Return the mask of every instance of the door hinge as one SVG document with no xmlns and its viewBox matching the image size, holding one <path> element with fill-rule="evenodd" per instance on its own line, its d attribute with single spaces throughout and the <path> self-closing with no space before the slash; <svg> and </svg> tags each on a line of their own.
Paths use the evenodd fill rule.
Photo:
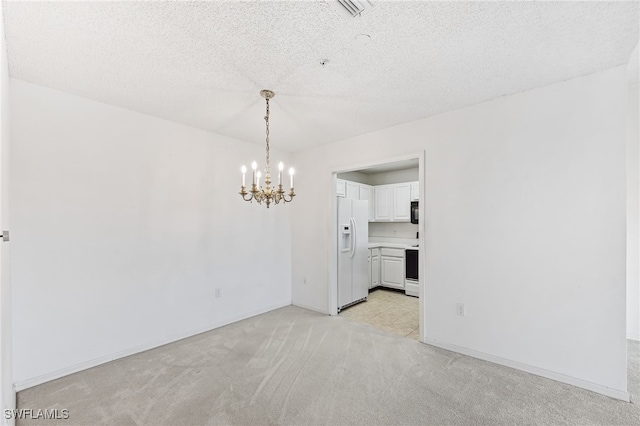
<svg viewBox="0 0 640 426">
<path fill-rule="evenodd" d="M 7 229 L 0 234 L 1 238 L 2 236 L 2 241 L 6 242 L 10 241 L 9 231 Z"/>
</svg>

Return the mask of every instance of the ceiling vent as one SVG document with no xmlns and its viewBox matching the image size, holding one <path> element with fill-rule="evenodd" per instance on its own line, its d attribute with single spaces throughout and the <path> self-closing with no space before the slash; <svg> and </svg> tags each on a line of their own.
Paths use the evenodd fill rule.
<svg viewBox="0 0 640 426">
<path fill-rule="evenodd" d="M 366 9 L 371 7 L 372 3 L 368 0 L 334 0 L 330 2 L 342 13 L 346 15 L 351 17 L 355 17 L 360 16 L 362 12 Z"/>
</svg>

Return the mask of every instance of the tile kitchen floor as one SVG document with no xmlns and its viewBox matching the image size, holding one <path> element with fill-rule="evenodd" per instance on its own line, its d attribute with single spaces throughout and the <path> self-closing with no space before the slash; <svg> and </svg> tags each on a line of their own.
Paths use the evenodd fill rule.
<svg viewBox="0 0 640 426">
<path fill-rule="evenodd" d="M 406 296 L 404 293 L 386 289 L 379 288 L 370 292 L 368 296 L 368 301 L 352 306 L 340 312 L 340 316 L 362 323 L 368 324 L 381 330 L 419 340 L 419 299 L 416 297 Z"/>
</svg>

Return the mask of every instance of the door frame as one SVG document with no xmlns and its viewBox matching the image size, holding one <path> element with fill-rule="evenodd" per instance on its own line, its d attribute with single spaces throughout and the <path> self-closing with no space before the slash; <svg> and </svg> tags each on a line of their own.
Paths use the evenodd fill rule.
<svg viewBox="0 0 640 426">
<path fill-rule="evenodd" d="M 6 418 L 5 410 L 16 409 L 16 394 L 13 375 L 12 293 L 10 267 L 10 242 L 0 237 L 0 409 L 2 413 L 0 420 L 1 425 L 15 425 L 15 417 Z M 4 24 L 4 17 L 2 8 L 0 8 L 0 232 L 10 230 L 9 204 L 10 152 L 10 122 L 9 93 L 10 87 Z"/>
<path fill-rule="evenodd" d="M 421 203 L 421 207 L 419 211 L 419 222 L 418 226 L 420 247 L 419 254 L 419 342 L 425 342 L 425 323 L 426 313 L 424 307 L 424 303 L 426 291 L 426 275 L 425 271 L 426 259 L 426 245 L 427 237 L 425 231 L 425 196 L 426 192 L 425 171 L 426 150 L 422 150 L 398 156 L 381 158 L 364 162 L 354 163 L 330 167 L 331 183 L 329 210 L 329 228 L 330 232 L 328 252 L 329 260 L 329 270 L 327 286 L 329 304 L 328 309 L 330 315 L 338 315 L 338 275 L 337 260 L 338 254 L 337 250 L 338 240 L 337 209 L 337 173 L 350 172 L 395 162 L 417 159 L 419 172 L 419 196 Z"/>
</svg>

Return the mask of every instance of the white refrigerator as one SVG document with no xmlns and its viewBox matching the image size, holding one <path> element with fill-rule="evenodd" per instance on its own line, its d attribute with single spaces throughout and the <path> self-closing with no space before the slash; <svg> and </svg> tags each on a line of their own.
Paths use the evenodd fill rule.
<svg viewBox="0 0 640 426">
<path fill-rule="evenodd" d="M 339 310 L 347 306 L 366 299 L 368 295 L 369 281 L 368 246 L 368 201 L 338 198 L 338 304 Z"/>
</svg>

